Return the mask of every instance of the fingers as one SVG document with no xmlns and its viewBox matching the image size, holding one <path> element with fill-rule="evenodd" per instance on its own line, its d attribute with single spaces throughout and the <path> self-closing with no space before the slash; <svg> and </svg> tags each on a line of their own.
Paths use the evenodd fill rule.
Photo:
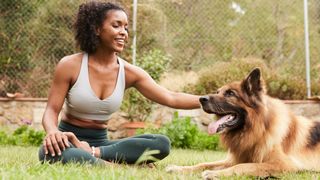
<svg viewBox="0 0 320 180">
<path fill-rule="evenodd" d="M 57 141 L 55 135 L 52 135 L 50 139 L 51 139 L 52 146 L 54 150 L 53 152 L 50 151 L 53 157 L 54 155 L 55 157 L 55 153 L 56 151 L 58 155 L 61 155 L 61 151 Z"/>
<path fill-rule="evenodd" d="M 65 145 L 63 141 L 63 137 L 61 137 L 65 135 L 62 134 L 56 134 L 55 136 L 57 143 L 57 145 L 59 149 L 58 154 L 61 155 L 61 153 L 60 148 L 63 152 L 65 149 Z"/>
<path fill-rule="evenodd" d="M 68 139 L 73 139 L 73 135 L 75 135 L 71 132 L 63 132 L 64 135 L 67 136 Z"/>
<path fill-rule="evenodd" d="M 76 136 L 71 132 L 64 132 L 68 139 L 74 146 L 79 147 L 80 146 L 80 142 Z"/>
<path fill-rule="evenodd" d="M 47 155 L 48 153 L 47 145 L 46 141 L 46 137 L 43 142 L 43 146 L 45 154 Z"/>
<path fill-rule="evenodd" d="M 46 154 L 50 153 L 51 156 L 55 156 L 56 154 L 61 155 L 62 151 L 63 151 L 67 148 L 65 147 L 70 147 L 69 144 L 68 136 L 65 134 L 59 131 L 56 132 L 52 133 L 51 133 L 46 136 L 43 142 L 43 145 L 45 153 Z"/>
<path fill-rule="evenodd" d="M 80 141 L 80 143 L 79 148 L 80 148 L 90 153 L 92 153 L 93 150 L 91 148 L 89 144 L 85 141 Z"/>
<path fill-rule="evenodd" d="M 55 152 L 52 143 L 53 145 L 52 139 L 49 137 L 45 139 L 47 151 L 47 155 L 49 153 L 52 155 L 50 156 L 55 156 Z"/>
<path fill-rule="evenodd" d="M 90 147 L 89 143 L 85 141 L 80 141 L 80 143 L 86 146 Z"/>
<path fill-rule="evenodd" d="M 69 138 L 65 135 L 63 135 L 62 138 L 63 142 L 66 147 L 70 147 L 68 139 Z"/>
<path fill-rule="evenodd" d="M 74 146 L 79 147 L 80 146 L 80 142 L 78 138 L 77 138 L 73 132 L 63 132 L 67 137 L 68 141 L 70 141 Z M 69 143 L 68 146 L 69 148 Z"/>
</svg>

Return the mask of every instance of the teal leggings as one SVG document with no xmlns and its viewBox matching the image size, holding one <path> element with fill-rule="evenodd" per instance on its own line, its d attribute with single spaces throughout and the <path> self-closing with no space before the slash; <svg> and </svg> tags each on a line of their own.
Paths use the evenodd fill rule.
<svg viewBox="0 0 320 180">
<path fill-rule="evenodd" d="M 155 158 L 159 160 L 163 159 L 169 154 L 170 150 L 170 140 L 166 136 L 157 134 L 147 134 L 116 140 L 111 141 L 107 139 L 107 129 L 87 129 L 75 126 L 60 120 L 59 126 L 59 130 L 63 132 L 73 132 L 77 137 L 80 141 L 84 141 L 88 142 L 90 146 L 94 146 L 100 149 L 101 154 L 101 158 L 95 158 L 89 153 L 79 148 L 74 147 L 71 143 L 70 148 L 68 148 L 62 152 L 61 156 L 56 156 L 52 157 L 50 154 L 45 155 L 43 146 L 40 147 L 39 154 L 39 160 L 43 162 L 47 161 L 50 163 L 58 162 L 62 162 L 63 164 L 71 162 L 81 163 L 100 164 L 104 164 L 103 160 L 121 163 L 134 164 L 145 151 L 150 150 L 158 150 L 159 153 L 152 155 Z M 154 162 L 154 160 L 146 160 L 142 163 L 147 163 Z"/>
</svg>

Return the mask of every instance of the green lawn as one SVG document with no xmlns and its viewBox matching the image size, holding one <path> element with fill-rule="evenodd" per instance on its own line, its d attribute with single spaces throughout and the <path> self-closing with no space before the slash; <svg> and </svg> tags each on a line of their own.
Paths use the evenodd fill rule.
<svg viewBox="0 0 320 180">
<path fill-rule="evenodd" d="M 201 162 L 206 162 L 224 158 L 225 152 L 203 151 L 186 150 L 176 149 L 172 150 L 171 154 L 165 159 L 157 163 L 155 169 L 145 168 L 135 166 L 123 165 L 116 167 L 99 167 L 88 165 L 71 164 L 67 165 L 56 164 L 52 165 L 46 164 L 39 164 L 37 154 L 38 147 L 1 146 L 0 149 L 0 175 L 1 179 L 81 179 L 122 179 L 153 179 L 169 180 L 174 179 L 201 179 L 201 173 L 187 174 L 170 174 L 165 172 L 165 167 L 170 164 L 189 165 Z M 320 174 L 308 172 L 303 172 L 296 174 L 287 174 L 280 177 L 282 179 L 320 179 Z M 224 179 L 255 179 L 257 178 L 243 177 L 234 177 L 230 178 L 221 178 Z"/>
</svg>

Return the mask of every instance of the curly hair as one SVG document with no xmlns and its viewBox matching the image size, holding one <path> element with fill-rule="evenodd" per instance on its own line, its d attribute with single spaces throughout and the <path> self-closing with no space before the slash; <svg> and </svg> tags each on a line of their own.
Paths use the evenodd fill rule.
<svg viewBox="0 0 320 180">
<path fill-rule="evenodd" d="M 95 52 L 99 44 L 99 38 L 96 34 L 96 29 L 102 26 L 102 25 L 107 13 L 111 10 L 119 10 L 125 12 L 126 12 L 123 8 L 118 5 L 109 2 L 89 1 L 91 2 L 84 3 L 79 6 L 78 14 L 77 14 L 75 23 L 74 23 L 73 27 L 75 32 L 75 36 L 74 37 L 76 41 L 76 45 L 83 51 L 88 52 L 86 53 L 91 53 Z"/>
</svg>

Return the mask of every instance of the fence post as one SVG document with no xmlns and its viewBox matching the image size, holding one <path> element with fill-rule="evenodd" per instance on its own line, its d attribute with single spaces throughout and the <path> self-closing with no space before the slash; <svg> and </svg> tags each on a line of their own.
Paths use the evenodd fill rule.
<svg viewBox="0 0 320 180">
<path fill-rule="evenodd" d="M 136 63 L 136 29 L 137 13 L 137 5 L 138 1 L 137 3 L 138 0 L 133 0 L 133 25 L 132 29 L 133 35 L 132 50 L 132 64 L 135 65 Z"/>
<path fill-rule="evenodd" d="M 309 38 L 308 21 L 308 0 L 304 0 L 304 22 L 305 40 L 305 52 L 306 70 L 306 79 L 307 93 L 307 97 L 309 98 L 311 97 L 311 93 L 310 76 L 310 63 L 309 46 Z"/>
</svg>

